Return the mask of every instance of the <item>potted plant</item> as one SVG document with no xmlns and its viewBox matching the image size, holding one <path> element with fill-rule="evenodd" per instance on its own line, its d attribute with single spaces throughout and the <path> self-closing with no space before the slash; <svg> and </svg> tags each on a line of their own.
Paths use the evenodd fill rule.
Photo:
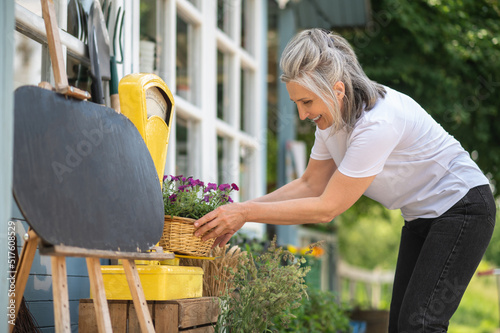
<svg viewBox="0 0 500 333">
<path fill-rule="evenodd" d="M 222 205 L 233 202 L 230 196 L 231 192 L 240 190 L 236 184 L 220 184 L 210 183 L 206 184 L 198 179 L 191 177 L 185 177 L 181 175 L 175 176 L 170 175 L 163 178 L 163 194 L 165 217 L 165 221 L 163 233 L 160 242 L 160 246 L 169 251 L 196 256 L 206 256 L 213 245 L 214 239 L 203 242 L 201 237 L 194 237 L 194 221 L 200 218 L 211 211 Z"/>
<path fill-rule="evenodd" d="M 215 328 L 216 332 L 238 333 L 249 332 L 274 332 L 275 321 L 279 320 L 285 326 L 294 316 L 290 311 L 300 306 L 300 300 L 307 295 L 304 279 L 310 267 L 304 267 L 305 259 L 296 257 L 288 251 L 276 245 L 276 236 L 267 250 L 260 254 L 244 253 L 240 256 L 238 264 L 234 270 L 225 293 L 219 297 L 220 301 L 220 313 Z"/>
</svg>

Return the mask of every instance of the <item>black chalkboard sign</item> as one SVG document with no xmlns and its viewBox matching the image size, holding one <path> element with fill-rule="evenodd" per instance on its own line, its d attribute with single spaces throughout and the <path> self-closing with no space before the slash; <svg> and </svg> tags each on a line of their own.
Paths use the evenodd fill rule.
<svg viewBox="0 0 500 333">
<path fill-rule="evenodd" d="M 15 91 L 14 167 L 13 192 L 16 201 L 27 222 L 47 245 L 59 245 L 101 250 L 137 252 L 144 252 L 159 241 L 162 233 L 164 217 L 161 187 L 153 161 L 141 136 L 134 125 L 124 116 L 109 108 L 89 102 L 70 99 L 56 93 L 33 86 L 24 86 Z"/>
</svg>

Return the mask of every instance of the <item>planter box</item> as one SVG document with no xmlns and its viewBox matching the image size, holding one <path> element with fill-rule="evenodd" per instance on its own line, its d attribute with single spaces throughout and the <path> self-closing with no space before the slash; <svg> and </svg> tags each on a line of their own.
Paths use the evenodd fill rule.
<svg viewBox="0 0 500 333">
<path fill-rule="evenodd" d="M 149 300 L 167 300 L 202 297 L 203 285 L 203 269 L 199 267 L 156 265 L 136 265 L 146 299 Z M 124 272 L 123 266 L 119 265 L 113 265 L 109 266 L 101 266 L 107 300 L 132 300 L 128 284 Z"/>
<path fill-rule="evenodd" d="M 163 301 L 148 301 L 149 310 L 157 333 L 213 333 L 219 311 L 218 298 L 212 297 L 201 297 L 203 298 Z M 122 333 L 127 333 L 140 332 L 140 327 L 132 301 L 120 300 L 112 300 L 108 302 L 113 332 Z M 93 301 L 90 299 L 81 299 L 79 307 L 79 322 L 78 327 L 79 333 L 94 333 L 98 331 L 97 327 L 96 316 Z"/>
</svg>

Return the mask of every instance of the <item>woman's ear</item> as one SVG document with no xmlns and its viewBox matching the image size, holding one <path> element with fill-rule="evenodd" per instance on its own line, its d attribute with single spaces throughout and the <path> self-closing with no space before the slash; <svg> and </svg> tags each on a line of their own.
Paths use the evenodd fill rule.
<svg viewBox="0 0 500 333">
<path fill-rule="evenodd" d="M 333 89 L 335 92 L 339 103 L 342 101 L 345 95 L 345 86 L 343 82 L 341 81 L 337 81 L 334 86 Z"/>
</svg>

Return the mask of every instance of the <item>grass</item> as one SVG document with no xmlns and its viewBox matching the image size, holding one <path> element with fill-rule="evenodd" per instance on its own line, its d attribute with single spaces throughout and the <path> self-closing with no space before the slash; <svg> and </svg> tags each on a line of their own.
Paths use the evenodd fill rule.
<svg viewBox="0 0 500 333">
<path fill-rule="evenodd" d="M 479 276 L 476 274 L 472 279 L 463 297 L 459 307 L 454 315 L 450 320 L 449 333 L 499 333 L 499 305 L 496 276 Z M 369 302 L 366 291 L 363 285 L 357 283 L 356 290 L 356 299 L 353 303 L 359 305 L 363 308 L 369 308 Z M 380 309 L 388 310 L 391 296 L 391 286 L 383 286 L 382 291 Z M 342 301 L 347 302 L 349 297 L 348 283 L 343 283 L 341 297 Z M 487 262 L 482 261 L 477 271 L 483 271 L 492 268 Z"/>
<path fill-rule="evenodd" d="M 449 333 L 492 333 L 498 331 L 499 325 L 499 305 L 496 276 L 477 276 L 477 273 L 472 279 L 466 291 L 459 307 L 450 321 Z M 488 263 L 483 261 L 479 266 L 478 271 L 485 270 L 491 268 Z"/>
</svg>

